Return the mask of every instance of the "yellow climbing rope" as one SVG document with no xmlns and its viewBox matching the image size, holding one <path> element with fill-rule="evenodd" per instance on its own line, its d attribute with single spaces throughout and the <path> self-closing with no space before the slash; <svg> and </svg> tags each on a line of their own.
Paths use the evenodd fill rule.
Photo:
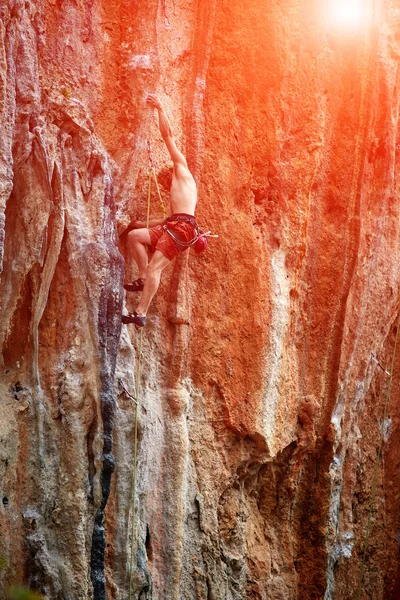
<svg viewBox="0 0 400 600">
<path fill-rule="evenodd" d="M 141 363 L 143 336 L 143 328 L 140 332 L 138 355 L 138 362 L 136 375 L 135 390 L 136 401 L 135 404 L 134 431 L 134 461 L 133 478 L 132 501 L 131 534 L 130 565 L 129 600 L 132 598 L 133 578 L 133 556 L 134 548 L 135 526 L 136 495 L 137 477 L 137 457 L 138 423 L 139 392 L 140 386 Z"/>
<path fill-rule="evenodd" d="M 142 351 L 143 343 L 143 328 L 141 328 L 139 340 L 137 368 L 135 382 L 135 404 L 134 427 L 134 455 L 132 497 L 131 514 L 131 537 L 130 562 L 129 600 L 132 598 L 133 580 L 133 557 L 134 549 L 135 527 L 136 498 L 137 476 L 137 460 L 138 438 L 138 414 L 141 370 Z M 147 196 L 147 206 L 146 227 L 149 227 L 151 203 L 151 189 L 152 179 L 154 179 L 160 204 L 165 218 L 167 214 L 166 208 L 160 192 L 157 179 L 155 165 L 152 157 L 150 141 L 147 145 L 149 164 L 148 191 Z"/>
<path fill-rule="evenodd" d="M 399 333 L 400 325 L 400 312 L 397 323 L 397 328 L 391 364 L 389 381 L 385 399 L 383 421 L 382 419 L 380 430 L 380 438 L 377 456 L 375 463 L 374 476 L 368 518 L 365 541 L 364 545 L 362 563 L 358 589 L 357 596 L 357 600 L 361 599 L 363 579 L 364 575 L 367 549 L 368 549 L 373 506 L 375 499 L 380 460 L 381 460 L 382 450 L 384 438 L 384 428 L 386 422 L 393 378 L 395 360 L 396 356 Z"/>
</svg>

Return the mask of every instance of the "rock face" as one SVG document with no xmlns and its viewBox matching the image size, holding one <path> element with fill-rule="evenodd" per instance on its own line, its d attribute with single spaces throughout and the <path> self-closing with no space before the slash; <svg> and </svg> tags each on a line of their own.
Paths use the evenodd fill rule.
<svg viewBox="0 0 400 600">
<path fill-rule="evenodd" d="M 399 526 L 400 351 L 396 345 L 400 287 L 399 105 L 400 12 L 394 0 L 371 1 L 372 18 L 342 30 L 325 19 L 320 2 L 222 0 L 161 2 L 2 0 L 0 7 L 0 233 L 1 278 L 0 531 L 0 589 L 22 582 L 50 599 L 259 600 L 355 599 L 392 600 L 400 599 Z M 144 95 L 157 91 L 165 102 L 173 130 L 199 186 L 198 221 L 219 234 L 205 254 L 184 253 L 166 270 L 146 328 L 141 365 L 136 510 L 133 544 L 132 593 L 129 597 L 134 429 L 134 401 L 139 346 L 136 331 L 121 326 L 124 262 L 126 280 L 135 274 L 124 233 L 130 220 L 144 217 L 147 199 L 147 139 L 161 174 L 168 157 Z M 383 443 L 360 596 L 358 590 L 381 432 Z M 153 190 L 152 216 L 161 214 Z M 135 298 L 127 298 L 127 309 L 135 308 Z"/>
</svg>

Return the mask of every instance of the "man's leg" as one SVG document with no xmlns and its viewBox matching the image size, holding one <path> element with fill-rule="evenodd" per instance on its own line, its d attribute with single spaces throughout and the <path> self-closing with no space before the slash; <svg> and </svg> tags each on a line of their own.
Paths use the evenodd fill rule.
<svg viewBox="0 0 400 600">
<path fill-rule="evenodd" d="M 143 228 L 139 229 L 135 229 L 129 232 L 128 237 L 128 243 L 134 258 L 137 264 L 139 272 L 138 277 L 144 281 L 147 275 L 148 259 L 148 255 L 146 246 L 151 246 L 151 240 L 148 228 Z"/>
<path fill-rule="evenodd" d="M 154 296 L 158 289 L 162 270 L 169 264 L 170 260 L 163 253 L 158 250 L 156 250 L 147 268 L 144 280 L 145 282 L 142 294 L 136 310 L 137 315 L 142 316 L 146 316 L 147 311 Z"/>
</svg>

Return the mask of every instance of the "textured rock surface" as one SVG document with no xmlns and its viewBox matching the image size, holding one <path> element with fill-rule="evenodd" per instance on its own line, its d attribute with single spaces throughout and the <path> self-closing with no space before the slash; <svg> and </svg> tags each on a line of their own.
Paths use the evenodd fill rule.
<svg viewBox="0 0 400 600">
<path fill-rule="evenodd" d="M 204 256 L 184 255 L 166 271 L 144 337 L 141 390 L 136 537 L 134 541 L 134 597 L 143 599 L 294 600 L 356 598 L 388 378 L 370 358 L 372 351 L 388 369 L 392 361 L 399 308 L 399 101 L 400 13 L 395 0 L 376 1 L 374 22 L 344 33 L 322 19 L 321 2 L 223 0 L 159 2 L 3 0 L 0 5 L 0 238 L 1 274 L 0 554 L 8 564 L 0 573 L 0 588 L 21 581 L 41 591 L 47 599 L 128 598 L 133 441 L 133 404 L 121 386 L 134 394 L 137 344 L 136 332 L 121 327 L 123 255 L 128 279 L 134 271 L 126 251 L 124 231 L 130 219 L 143 218 L 146 206 L 147 142 L 150 138 L 159 169 L 168 159 L 144 94 L 157 90 L 165 101 L 175 133 L 200 186 L 199 220 L 220 235 Z M 366 563 L 363 598 L 394 600 L 400 597 L 399 540 L 399 434 L 400 356 L 396 356 L 393 382 Z M 153 215 L 159 211 L 153 196 Z"/>
</svg>

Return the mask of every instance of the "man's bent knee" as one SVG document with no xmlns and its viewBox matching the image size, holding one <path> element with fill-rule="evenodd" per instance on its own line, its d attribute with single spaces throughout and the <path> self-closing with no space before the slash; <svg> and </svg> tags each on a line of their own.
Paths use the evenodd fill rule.
<svg viewBox="0 0 400 600">
<path fill-rule="evenodd" d="M 129 240 L 133 243 L 141 243 L 140 241 L 141 239 L 140 230 L 133 230 L 129 232 L 128 236 Z"/>
<path fill-rule="evenodd" d="M 134 244 L 151 245 L 151 241 L 150 237 L 149 230 L 145 228 L 141 229 L 139 229 L 133 230 L 129 232 L 128 237 L 129 243 Z"/>
</svg>

